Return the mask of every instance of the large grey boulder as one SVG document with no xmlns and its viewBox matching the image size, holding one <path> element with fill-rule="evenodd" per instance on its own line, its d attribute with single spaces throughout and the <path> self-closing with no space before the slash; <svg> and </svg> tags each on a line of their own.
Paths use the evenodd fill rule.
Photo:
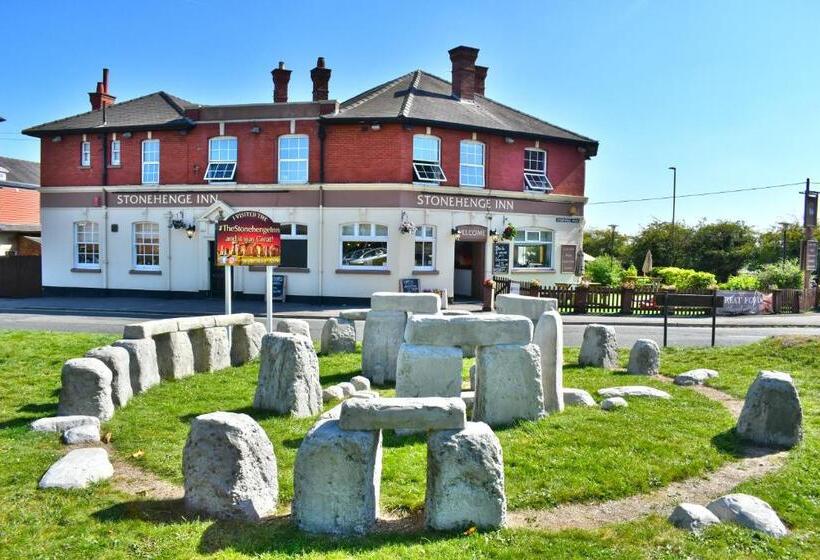
<svg viewBox="0 0 820 560">
<path fill-rule="evenodd" d="M 125 339 L 114 342 L 112 346 L 125 348 L 129 354 L 129 366 L 132 390 L 134 394 L 139 394 L 160 383 L 160 377 L 158 367 L 155 341 L 151 337 L 141 339 Z"/>
<path fill-rule="evenodd" d="M 349 320 L 333 317 L 326 320 L 321 333 L 321 353 L 327 355 L 339 353 L 346 353 L 355 352 L 356 340 L 355 322 Z"/>
<path fill-rule="evenodd" d="M 702 505 L 690 503 L 680 503 L 674 510 L 668 519 L 669 522 L 676 527 L 694 532 L 698 532 L 710 525 L 719 524 L 720 520 L 708 509 Z"/>
<path fill-rule="evenodd" d="M 479 346 L 476 361 L 477 385 L 472 420 L 481 421 L 493 426 L 509 425 L 518 420 L 537 420 L 545 415 L 542 387 L 541 357 L 538 347 L 534 344 L 520 345 L 506 344 L 494 346 Z"/>
<path fill-rule="evenodd" d="M 44 488 L 76 489 L 85 488 L 93 483 L 111 478 L 114 471 L 105 449 L 99 448 L 82 448 L 71 451 L 52 465 L 40 480 L 39 487 Z"/>
<path fill-rule="evenodd" d="M 258 322 L 254 322 L 248 325 L 236 325 L 232 327 L 231 346 L 231 352 L 230 357 L 232 366 L 240 366 L 257 358 L 261 350 L 262 339 L 266 333 L 266 328 L 264 324 Z"/>
<path fill-rule="evenodd" d="M 30 424 L 31 430 L 42 432 L 55 432 L 62 433 L 76 427 L 89 425 L 97 427 L 99 430 L 100 422 L 98 417 L 85 415 L 74 415 L 70 416 L 60 416 L 41 418 L 34 421 Z"/>
<path fill-rule="evenodd" d="M 126 405 L 133 395 L 130 374 L 130 357 L 128 351 L 124 348 L 112 346 L 96 347 L 86 353 L 85 357 L 98 359 L 104 363 L 112 373 L 112 380 L 111 385 L 112 399 L 115 407 L 121 407 Z"/>
<path fill-rule="evenodd" d="M 396 384 L 396 397 L 456 397 L 460 395 L 462 382 L 461 376 L 462 370 L 462 352 L 460 348 L 402 344 L 400 348 L 397 361 Z"/>
<path fill-rule="evenodd" d="M 57 415 L 83 415 L 94 416 L 103 421 L 111 420 L 114 413 L 114 407 L 111 391 L 112 373 L 103 362 L 95 358 L 78 358 L 67 360 L 62 367 L 61 378 L 62 385 L 57 410 Z"/>
<path fill-rule="evenodd" d="M 495 297 L 495 308 L 498 314 L 521 315 L 530 319 L 535 326 L 544 312 L 557 311 L 557 299 L 526 296 L 515 294 L 500 294 Z"/>
<path fill-rule="evenodd" d="M 154 340 L 156 344 L 157 360 L 160 377 L 167 380 L 172 379 L 181 379 L 193 375 L 195 371 L 194 355 L 191 341 L 188 332 L 182 331 L 177 331 L 154 336 Z"/>
<path fill-rule="evenodd" d="M 285 333 L 289 333 L 304 336 L 311 340 L 310 327 L 307 321 L 299 319 L 278 319 L 276 326 L 276 332 Z"/>
<path fill-rule="evenodd" d="M 609 397 L 601 401 L 600 406 L 602 410 L 609 411 L 619 408 L 624 408 L 628 407 L 627 401 L 621 397 Z"/>
<path fill-rule="evenodd" d="M 469 422 L 463 429 L 432 432 L 428 439 L 428 453 L 427 482 L 425 506 L 425 522 L 427 527 L 434 530 L 457 530 L 474 526 L 485 529 L 497 529 L 504 525 L 506 517 L 506 504 L 502 448 L 497 438 L 488 425 L 480 422 Z"/>
<path fill-rule="evenodd" d="M 762 532 L 777 538 L 788 535 L 788 530 L 768 503 L 753 496 L 741 493 L 725 495 L 708 504 L 707 508 L 722 522 L 733 522 L 753 530 Z"/>
<path fill-rule="evenodd" d="M 371 310 L 376 311 L 401 311 L 419 314 L 436 314 L 440 312 L 441 308 L 441 301 L 438 295 L 434 293 L 405 293 L 383 292 L 376 292 L 371 295 Z"/>
<path fill-rule="evenodd" d="M 344 430 L 363 430 L 402 429 L 419 431 L 463 428 L 466 421 L 466 407 L 464 401 L 457 397 L 451 398 L 431 397 L 427 398 L 356 398 L 347 400 L 342 403 L 340 419 L 340 427 Z"/>
<path fill-rule="evenodd" d="M 790 375 L 775 371 L 761 371 L 747 392 L 743 407 L 737 423 L 737 433 L 742 439 L 766 446 L 790 448 L 799 443 L 803 436 L 802 421 L 803 417 L 801 404 L 797 390 Z"/>
<path fill-rule="evenodd" d="M 581 348 L 579 356 L 579 365 L 582 367 L 597 367 L 611 370 L 617 368 L 618 364 L 618 358 L 617 353 L 618 347 L 614 328 L 610 326 L 598 324 L 590 324 L 585 329 Z"/>
<path fill-rule="evenodd" d="M 622 386 L 606 388 L 598 390 L 599 395 L 606 398 L 613 397 L 640 397 L 666 399 L 671 399 L 671 395 L 664 391 L 651 387 L 634 385 L 636 386 Z"/>
<path fill-rule="evenodd" d="M 482 314 L 480 315 L 413 315 L 408 320 L 404 336 L 404 341 L 411 344 L 443 346 L 484 346 L 500 344 L 529 344 L 532 340 L 533 324 L 526 316 Z"/>
<path fill-rule="evenodd" d="M 309 339 L 301 335 L 277 332 L 268 334 L 263 337 L 258 383 L 253 406 L 258 409 L 271 410 L 280 414 L 288 414 L 295 417 L 308 417 L 321 413 L 323 403 L 318 360 L 314 347 Z"/>
<path fill-rule="evenodd" d="M 699 369 L 690 370 L 675 376 L 674 381 L 673 379 L 674 384 L 682 386 L 702 385 L 710 378 L 718 377 L 718 372 L 712 369 L 698 368 Z"/>
<path fill-rule="evenodd" d="M 278 500 L 277 464 L 272 444 L 261 426 L 248 415 L 225 412 L 216 412 L 197 416 L 191 423 L 191 428 L 184 448 L 182 461 L 186 506 L 192 510 L 205 513 L 216 518 L 245 520 L 255 522 L 275 513 Z"/>
<path fill-rule="evenodd" d="M 596 406 L 596 402 L 592 396 L 585 390 L 573 388 L 563 388 L 564 405 L 569 406 L 584 406 L 591 407 Z"/>
<path fill-rule="evenodd" d="M 638 339 L 633 345 L 631 349 L 627 369 L 628 374 L 649 375 L 658 375 L 660 371 L 660 350 L 657 343 L 653 340 L 649 339 Z"/>
<path fill-rule="evenodd" d="M 560 314 L 554 310 L 549 310 L 542 313 L 537 320 L 532 341 L 538 346 L 541 354 L 541 371 L 545 413 L 561 412 L 564 408 L 563 387 L 563 326 Z"/>
<path fill-rule="evenodd" d="M 299 446 L 294 466 L 294 495 L 291 513 L 297 526 L 303 531 L 336 534 L 362 534 L 368 532 L 375 523 L 378 512 L 381 472 L 382 436 L 380 431 L 343 431 L 329 410 L 328 419 L 319 421 L 307 434 Z"/>
<path fill-rule="evenodd" d="M 394 382 L 396 377 L 396 368 L 399 349 L 404 339 L 405 328 L 407 321 L 407 313 L 403 311 L 387 310 L 368 312 L 363 335 L 362 348 L 362 374 L 377 385 L 383 385 L 388 382 Z"/>
<path fill-rule="evenodd" d="M 193 350 L 195 371 L 202 373 L 213 372 L 230 367 L 230 345 L 227 328 L 222 326 L 190 330 L 188 332 Z"/>
<path fill-rule="evenodd" d="M 96 443 L 100 442 L 100 430 L 98 426 L 88 424 L 68 429 L 62 435 L 62 441 L 67 445 L 72 445 L 92 443 Z"/>
</svg>

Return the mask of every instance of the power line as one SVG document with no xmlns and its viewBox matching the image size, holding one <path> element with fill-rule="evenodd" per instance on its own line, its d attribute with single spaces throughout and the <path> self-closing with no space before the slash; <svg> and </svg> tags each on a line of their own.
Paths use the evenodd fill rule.
<svg viewBox="0 0 820 560">
<path fill-rule="evenodd" d="M 804 186 L 806 182 L 802 182 L 764 186 L 752 187 L 748 187 L 715 191 L 677 195 L 676 198 L 688 198 L 708 196 L 731 193 L 755 191 L 787 187 Z M 651 201 L 668 200 L 674 198 L 670 195 L 665 196 L 632 199 L 628 199 L 608 201 L 592 202 L 587 203 L 588 206 L 593 205 L 616 204 Z"/>
</svg>

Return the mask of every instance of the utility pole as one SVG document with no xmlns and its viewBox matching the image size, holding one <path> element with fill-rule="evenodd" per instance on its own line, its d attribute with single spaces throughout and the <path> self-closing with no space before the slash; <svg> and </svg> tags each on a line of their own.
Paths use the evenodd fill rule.
<svg viewBox="0 0 820 560">
<path fill-rule="evenodd" d="M 670 235 L 670 265 L 675 265 L 675 242 L 674 244 L 675 236 L 676 212 L 676 178 L 677 170 L 676 166 L 671 166 L 667 169 L 673 171 L 673 185 L 672 208 L 672 217 Z"/>
<path fill-rule="evenodd" d="M 782 263 L 785 264 L 787 257 L 787 231 L 790 224 L 787 222 L 779 222 L 779 226 L 781 224 L 783 237 L 782 238 Z"/>
<path fill-rule="evenodd" d="M 609 226 L 611 230 L 610 249 L 609 254 L 610 252 L 610 256 L 614 257 L 615 234 L 615 229 L 616 231 L 617 225 L 615 224 L 610 224 Z"/>
<path fill-rule="evenodd" d="M 814 233 L 814 229 L 817 225 L 818 199 L 820 196 L 820 192 L 811 190 L 811 180 L 807 177 L 804 194 L 804 217 L 803 221 L 804 231 L 804 239 L 801 249 L 801 265 L 804 273 L 803 284 L 804 297 L 808 297 L 812 275 L 816 272 L 809 266 L 813 263 L 816 270 L 817 253 L 817 245 L 813 237 Z"/>
</svg>

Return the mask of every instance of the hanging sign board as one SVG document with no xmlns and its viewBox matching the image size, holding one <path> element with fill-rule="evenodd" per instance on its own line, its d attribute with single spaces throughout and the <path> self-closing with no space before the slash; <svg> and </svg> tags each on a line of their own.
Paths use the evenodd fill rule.
<svg viewBox="0 0 820 560">
<path fill-rule="evenodd" d="M 265 214 L 255 211 L 240 211 L 218 222 L 216 228 L 217 266 L 276 266 L 280 264 L 281 254 L 280 223 L 275 223 Z"/>
<path fill-rule="evenodd" d="M 576 245 L 561 245 L 561 273 L 567 273 L 574 274 L 576 270 Z"/>
<path fill-rule="evenodd" d="M 420 293 L 420 280 L 417 278 L 404 278 L 400 280 L 400 291 L 404 293 Z"/>
<path fill-rule="evenodd" d="M 467 225 L 460 225 L 455 228 L 456 229 L 459 241 L 472 242 L 482 242 L 487 240 L 488 232 L 486 226 L 469 224 Z"/>
<path fill-rule="evenodd" d="M 495 243 L 493 246 L 493 274 L 504 274 L 509 272 L 510 250 L 510 244 L 506 243 Z"/>
<path fill-rule="evenodd" d="M 812 228 L 817 227 L 818 199 L 819 193 L 816 191 L 810 191 L 807 189 L 804 200 L 804 227 L 808 227 Z"/>
<path fill-rule="evenodd" d="M 284 275 L 280 275 L 274 274 L 272 277 L 272 300 L 278 301 L 285 302 L 286 296 L 286 278 Z"/>
</svg>

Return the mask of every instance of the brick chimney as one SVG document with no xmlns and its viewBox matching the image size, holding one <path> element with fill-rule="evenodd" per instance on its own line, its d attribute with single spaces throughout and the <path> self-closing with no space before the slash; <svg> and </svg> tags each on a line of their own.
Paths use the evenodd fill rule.
<svg viewBox="0 0 820 560">
<path fill-rule="evenodd" d="M 274 85 L 274 91 L 273 98 L 275 103 L 286 103 L 288 100 L 288 85 L 291 73 L 291 70 L 284 69 L 284 62 L 280 61 L 277 68 L 271 71 Z"/>
<path fill-rule="evenodd" d="M 484 97 L 485 93 L 485 82 L 488 70 L 488 67 L 484 66 L 475 65 L 475 93 Z"/>
<path fill-rule="evenodd" d="M 331 73 L 331 69 L 325 68 L 325 61 L 324 57 L 318 57 L 316 67 L 312 69 L 310 73 L 313 84 L 313 101 L 322 101 L 328 99 L 329 89 L 329 82 Z"/>
<path fill-rule="evenodd" d="M 88 93 L 92 109 L 93 110 L 98 110 L 104 107 L 107 107 L 115 103 L 116 97 L 109 94 L 108 85 L 108 68 L 103 68 L 102 82 L 97 82 L 96 91 Z"/>
<path fill-rule="evenodd" d="M 457 98 L 467 100 L 472 100 L 475 92 L 476 72 L 475 62 L 478 55 L 479 49 L 465 46 L 458 46 L 448 51 L 452 64 L 452 95 Z"/>
</svg>

